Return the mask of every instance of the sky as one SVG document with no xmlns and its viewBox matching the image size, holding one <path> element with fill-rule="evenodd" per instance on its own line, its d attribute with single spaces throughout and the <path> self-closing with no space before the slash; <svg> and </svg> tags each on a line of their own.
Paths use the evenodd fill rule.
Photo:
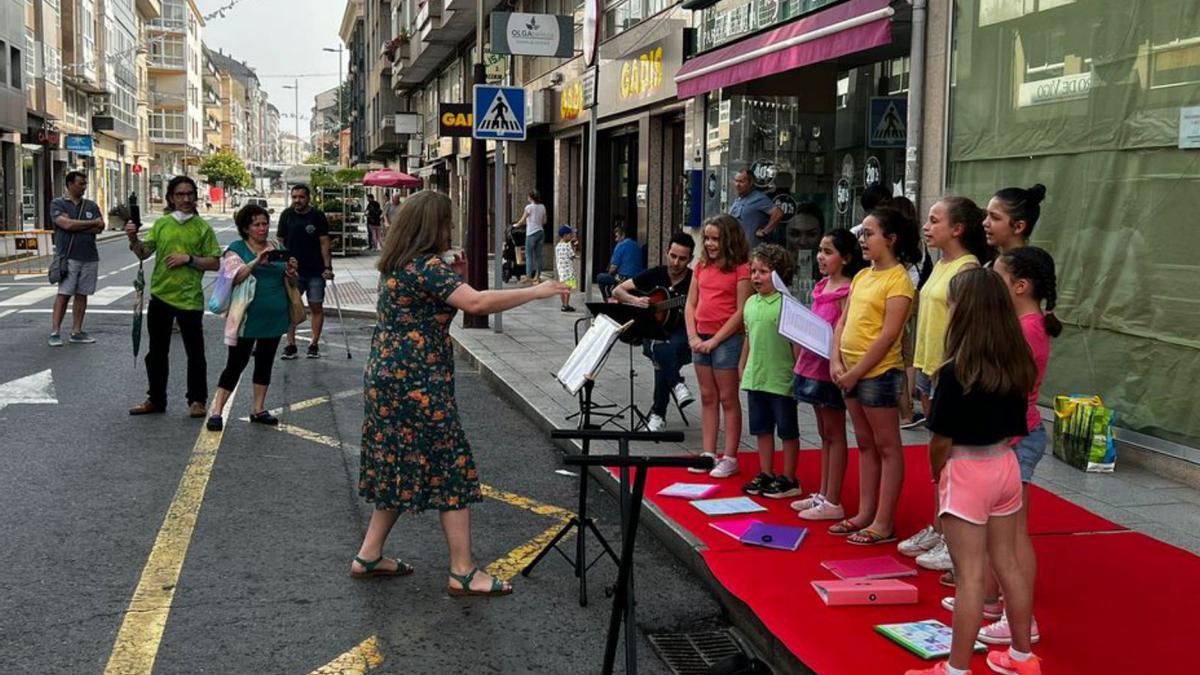
<svg viewBox="0 0 1200 675">
<path fill-rule="evenodd" d="M 346 0 L 238 0 L 233 7 L 225 11 L 225 17 L 211 19 L 203 29 L 203 40 L 212 49 L 219 49 L 254 68 L 270 102 L 281 112 L 281 132 L 295 132 L 295 93 L 290 89 L 284 89 L 282 85 L 291 85 L 298 74 L 301 139 L 308 137 L 309 118 L 315 94 L 338 85 L 338 54 L 321 51 L 323 47 L 335 48 L 342 43 L 338 34 Z M 231 0 L 195 0 L 200 13 L 206 15 L 230 4 Z"/>
</svg>

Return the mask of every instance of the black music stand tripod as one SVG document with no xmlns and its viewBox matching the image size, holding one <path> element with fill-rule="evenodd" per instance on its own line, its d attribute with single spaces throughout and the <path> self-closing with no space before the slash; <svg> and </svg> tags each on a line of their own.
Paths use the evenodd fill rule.
<svg viewBox="0 0 1200 675">
<path fill-rule="evenodd" d="M 620 324 L 633 323 L 618 338 L 629 346 L 629 369 L 628 374 L 629 402 L 626 406 L 611 414 L 611 418 L 603 424 L 612 423 L 620 428 L 619 423 L 615 421 L 626 414 L 629 418 L 627 431 L 640 431 L 648 428 L 649 416 L 640 409 L 635 401 L 634 383 L 637 373 L 634 363 L 634 346 L 648 340 L 666 341 L 670 336 L 657 321 L 653 312 L 645 308 L 616 303 L 590 302 L 585 304 L 593 315 L 605 315 Z"/>
</svg>

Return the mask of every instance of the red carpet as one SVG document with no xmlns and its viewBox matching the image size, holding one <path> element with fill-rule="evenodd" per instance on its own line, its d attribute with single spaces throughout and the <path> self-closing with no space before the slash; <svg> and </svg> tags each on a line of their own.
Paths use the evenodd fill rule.
<svg viewBox="0 0 1200 675">
<path fill-rule="evenodd" d="M 1043 639 L 1035 648 L 1047 673 L 1195 673 L 1183 655 L 1184 639 L 1191 639 L 1190 620 L 1172 619 L 1181 615 L 1180 599 L 1200 597 L 1200 557 L 1123 528 L 1034 486 L 1031 501 L 1031 526 L 1040 564 L 1036 608 Z M 907 580 L 919 587 L 919 605 L 827 608 L 808 584 L 810 580 L 833 578 L 820 565 L 821 560 L 895 554 L 894 545 L 854 547 L 824 531 L 830 523 L 808 523 L 809 535 L 796 553 L 746 547 L 707 525 L 713 521 L 684 500 L 656 497 L 656 491 L 674 482 L 718 482 L 723 486 L 718 496 L 734 496 L 759 467 L 755 453 L 742 453 L 740 476 L 720 482 L 680 470 L 652 470 L 647 485 L 648 500 L 707 545 L 702 557 L 718 580 L 753 610 L 760 619 L 804 664 L 821 674 L 899 673 L 926 663 L 873 632 L 874 624 L 935 618 L 950 624 L 950 614 L 939 607 L 940 598 L 954 592 L 939 585 L 932 571 Z M 907 474 L 897 519 L 900 536 L 906 536 L 928 522 L 932 506 L 931 485 L 924 447 L 906 448 Z M 756 499 L 771 510 L 755 516 L 771 522 L 806 525 L 788 507 L 788 500 Z M 802 451 L 799 475 L 805 488 L 816 488 L 819 453 Z M 847 513 L 853 515 L 857 497 L 856 453 L 852 452 L 846 482 Z M 990 672 L 980 655 L 971 665 L 974 673 Z"/>
</svg>

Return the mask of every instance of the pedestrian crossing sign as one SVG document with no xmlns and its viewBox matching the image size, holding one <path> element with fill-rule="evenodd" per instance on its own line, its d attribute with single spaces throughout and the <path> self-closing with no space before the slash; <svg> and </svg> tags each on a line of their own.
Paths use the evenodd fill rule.
<svg viewBox="0 0 1200 675">
<path fill-rule="evenodd" d="M 509 140 L 522 141 L 526 139 L 526 93 L 524 88 L 486 85 L 475 85 L 473 91 L 474 109 L 475 113 L 472 138 L 483 140 Z"/>
</svg>

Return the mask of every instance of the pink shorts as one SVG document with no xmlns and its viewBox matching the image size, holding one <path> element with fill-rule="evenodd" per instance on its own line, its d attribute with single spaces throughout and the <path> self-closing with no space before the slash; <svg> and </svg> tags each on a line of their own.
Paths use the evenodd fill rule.
<svg viewBox="0 0 1200 675">
<path fill-rule="evenodd" d="M 990 517 L 1009 516 L 1019 511 L 1022 505 L 1022 488 L 1019 465 L 1015 454 L 1007 444 L 1002 443 L 993 446 L 975 447 L 955 446 L 941 474 L 938 486 L 939 516 L 948 514 L 978 525 L 986 524 Z"/>
</svg>

